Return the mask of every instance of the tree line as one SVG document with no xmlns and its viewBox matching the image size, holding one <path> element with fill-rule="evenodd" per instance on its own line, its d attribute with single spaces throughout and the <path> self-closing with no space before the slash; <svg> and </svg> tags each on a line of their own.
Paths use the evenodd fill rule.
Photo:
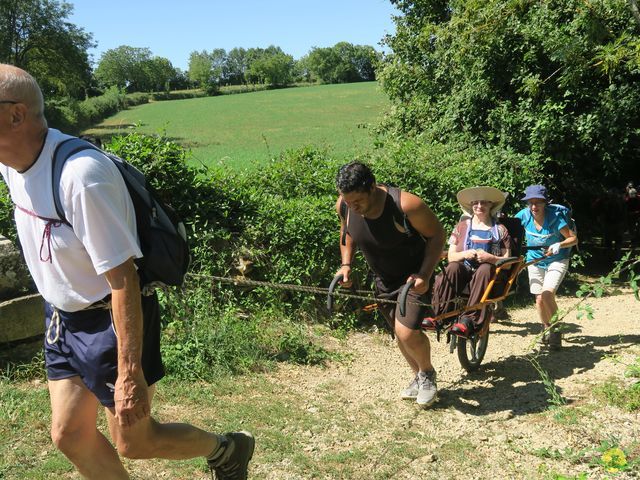
<svg viewBox="0 0 640 480">
<path fill-rule="evenodd" d="M 315 47 L 298 61 L 277 46 L 272 45 L 266 48 L 234 48 L 228 51 L 222 48 L 190 52 L 188 71 L 184 72 L 173 67 L 167 58 L 153 56 L 149 48 L 138 48 L 125 45 L 105 51 L 98 62 L 94 77 L 102 88 L 116 86 L 132 92 L 167 91 L 176 89 L 201 88 L 210 93 L 216 93 L 221 86 L 257 84 L 279 87 L 290 85 L 296 82 L 325 83 L 342 83 L 375 80 L 375 69 L 382 55 L 370 46 L 354 45 L 347 42 L 340 42 L 332 47 L 322 48 Z"/>
<path fill-rule="evenodd" d="M 174 67 L 167 58 L 154 55 L 149 48 L 124 45 L 103 52 L 93 70 L 88 50 L 96 46 L 92 35 L 68 21 L 74 7 L 64 1 L 52 0 L 12 0 L 0 2 L 0 61 L 18 66 L 32 73 L 40 82 L 46 97 L 68 97 L 79 100 L 96 95 L 111 87 L 117 87 L 129 93 L 138 92 L 166 91 L 191 88 L 202 88 L 213 94 L 224 85 L 260 84 L 276 87 L 286 86 L 296 82 L 338 83 L 375 80 L 375 69 L 382 56 L 372 47 L 341 42 L 329 48 L 312 48 L 308 55 L 296 60 L 279 47 L 273 45 L 266 48 L 234 48 L 227 52 L 220 48 L 191 52 L 187 72 Z"/>
</svg>

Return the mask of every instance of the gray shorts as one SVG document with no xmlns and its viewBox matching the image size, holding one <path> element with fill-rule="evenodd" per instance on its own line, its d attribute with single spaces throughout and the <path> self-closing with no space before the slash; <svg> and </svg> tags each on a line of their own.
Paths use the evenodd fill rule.
<svg viewBox="0 0 640 480">
<path fill-rule="evenodd" d="M 405 316 L 400 315 L 400 308 L 398 303 L 378 302 L 378 308 L 393 332 L 396 320 L 406 327 L 412 330 L 420 330 L 424 317 L 427 312 L 425 304 L 427 303 L 426 295 L 418 295 L 410 291 L 407 296 L 406 301 Z M 391 300 L 397 300 L 400 292 L 403 287 L 391 292 L 387 293 L 376 292 L 378 297 Z"/>
</svg>

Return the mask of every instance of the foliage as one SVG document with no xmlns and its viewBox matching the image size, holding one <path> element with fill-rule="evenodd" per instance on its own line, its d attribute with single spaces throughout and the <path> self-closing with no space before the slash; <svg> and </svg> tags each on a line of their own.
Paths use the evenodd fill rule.
<svg viewBox="0 0 640 480">
<path fill-rule="evenodd" d="M 276 87 L 282 87 L 291 84 L 293 80 L 294 61 L 292 56 L 280 51 L 263 55 L 252 62 L 248 69 L 247 74 L 250 78 L 256 79 L 258 83 L 264 84 Z"/>
<path fill-rule="evenodd" d="M 364 45 L 356 45 L 346 42 L 340 42 L 332 47 L 322 48 L 313 47 L 308 55 L 302 59 L 300 68 L 308 72 L 311 79 L 316 78 L 325 83 L 341 83 L 376 80 L 375 71 L 382 56 L 372 47 Z"/>
<path fill-rule="evenodd" d="M 8 192 L 8 189 L 5 182 L 0 182 L 0 234 L 11 240 L 15 243 L 17 240 L 17 235 L 14 217 L 14 207 Z"/>
<path fill-rule="evenodd" d="M 96 78 L 103 86 L 110 87 L 115 86 L 121 89 L 126 89 L 131 92 L 168 90 L 169 83 L 176 75 L 176 71 L 168 59 L 160 57 L 153 57 L 151 51 L 147 48 L 139 48 L 123 45 L 113 49 L 109 49 L 102 54 L 94 74 Z"/>
<path fill-rule="evenodd" d="M 204 50 L 200 52 L 194 51 L 190 54 L 188 72 L 189 79 L 196 85 L 205 90 L 210 94 L 216 94 L 223 80 L 223 67 L 226 57 L 226 53 L 224 49 L 215 49 L 210 53 Z"/>
<path fill-rule="evenodd" d="M 634 173 L 640 152 L 640 92 L 637 87 L 640 71 L 638 28 L 625 2 L 614 0 L 587 2 L 580 0 L 555 0 L 547 2 L 490 0 L 485 2 L 408 0 L 393 0 L 403 15 L 397 17 L 397 34 L 386 38 L 392 53 L 386 57 L 379 76 L 394 104 L 380 130 L 393 142 L 407 135 L 426 143 L 455 141 L 497 147 L 533 158 L 550 159 L 544 165 L 545 174 L 557 187 L 575 198 L 593 193 L 601 182 L 613 186 Z"/>
<path fill-rule="evenodd" d="M 74 98 L 82 98 L 90 82 L 91 72 L 87 50 L 94 46 L 91 35 L 68 21 L 74 8 L 68 3 L 56 0 L 13 0 L 0 2 L 0 63 L 9 63 L 24 69 L 33 75 L 39 83 L 46 98 L 53 96 L 70 96 Z"/>
<path fill-rule="evenodd" d="M 259 48 L 252 48 L 247 50 L 246 54 L 247 64 L 247 68 L 245 72 L 245 80 L 250 83 L 254 83 L 265 84 L 273 86 L 285 86 L 289 84 L 293 81 L 293 72 L 294 64 L 293 57 L 287 54 L 279 47 L 272 45 L 265 49 Z"/>
<path fill-rule="evenodd" d="M 510 200 L 519 197 L 526 185 L 533 183 L 541 177 L 542 163 L 533 158 L 496 147 L 467 146 L 453 143 L 447 145 L 436 142 L 427 143 L 410 139 L 405 141 L 389 144 L 377 153 L 371 161 L 377 181 L 395 184 L 422 197 L 436 213 L 448 230 L 454 226 L 462 213 L 455 197 L 455 192 L 473 185 L 491 185 L 509 194 L 509 198 L 504 209 L 505 213 L 512 214 L 521 208 L 520 202 Z"/>
</svg>

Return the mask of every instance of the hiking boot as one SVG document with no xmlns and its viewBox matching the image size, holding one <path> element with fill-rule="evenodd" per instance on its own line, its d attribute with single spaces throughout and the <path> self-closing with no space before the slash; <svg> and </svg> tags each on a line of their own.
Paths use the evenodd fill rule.
<svg viewBox="0 0 640 480">
<path fill-rule="evenodd" d="M 221 446 L 223 451 L 216 458 L 207 460 L 214 480 L 247 480 L 248 464 L 252 457 L 255 445 L 255 440 L 251 433 L 244 431 L 240 432 L 233 432 L 225 434 L 225 441 Z"/>
<path fill-rule="evenodd" d="M 435 402 L 437 393 L 436 378 L 436 374 L 435 369 L 427 372 L 418 372 L 417 378 L 418 392 L 416 398 L 416 403 L 420 406 L 424 408 L 429 406 Z"/>
<path fill-rule="evenodd" d="M 416 375 L 412 381 L 401 393 L 401 399 L 416 399 L 418 395 L 418 376 Z"/>
<path fill-rule="evenodd" d="M 560 350 L 562 346 L 562 337 L 561 332 L 554 330 L 548 333 L 548 345 L 550 350 Z"/>
</svg>

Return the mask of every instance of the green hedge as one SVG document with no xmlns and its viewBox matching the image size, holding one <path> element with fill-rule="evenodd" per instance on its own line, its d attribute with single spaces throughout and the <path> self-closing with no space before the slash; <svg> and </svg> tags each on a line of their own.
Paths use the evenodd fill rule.
<svg viewBox="0 0 640 480">
<path fill-rule="evenodd" d="M 339 265 L 339 223 L 334 208 L 336 197 L 334 182 L 336 171 L 344 161 L 333 158 L 325 151 L 309 147 L 284 152 L 261 169 L 238 173 L 224 168 L 194 167 L 188 161 L 189 153 L 176 143 L 160 137 L 133 133 L 113 139 L 106 147 L 141 169 L 162 198 L 174 206 L 188 224 L 194 261 L 191 272 L 205 276 L 190 276 L 182 292 L 169 291 L 162 297 L 167 327 L 163 341 L 163 348 L 169 371 L 180 377 L 203 378 L 211 374 L 235 373 L 265 368 L 273 361 L 286 358 L 305 363 L 321 361 L 327 354 L 313 345 L 301 325 L 300 319 L 323 320 L 325 297 L 285 290 L 234 285 L 207 280 L 207 275 L 239 277 L 239 261 L 251 262 L 251 268 L 243 272 L 248 280 L 327 287 Z M 463 187 L 484 184 L 493 185 L 513 194 L 521 192 L 527 184 L 539 180 L 540 162 L 497 149 L 473 149 L 407 142 L 372 153 L 368 159 L 379 181 L 396 184 L 423 197 L 448 228 L 458 219 L 460 212 L 454 194 Z M 0 196 L 0 227 L 5 231 L 13 229 L 12 206 L 5 191 Z M 335 316 L 332 325 L 352 326 L 357 320 L 356 305 L 347 302 L 340 305 L 345 311 Z M 355 266 L 361 281 L 366 280 L 366 268 L 362 260 Z"/>
</svg>

